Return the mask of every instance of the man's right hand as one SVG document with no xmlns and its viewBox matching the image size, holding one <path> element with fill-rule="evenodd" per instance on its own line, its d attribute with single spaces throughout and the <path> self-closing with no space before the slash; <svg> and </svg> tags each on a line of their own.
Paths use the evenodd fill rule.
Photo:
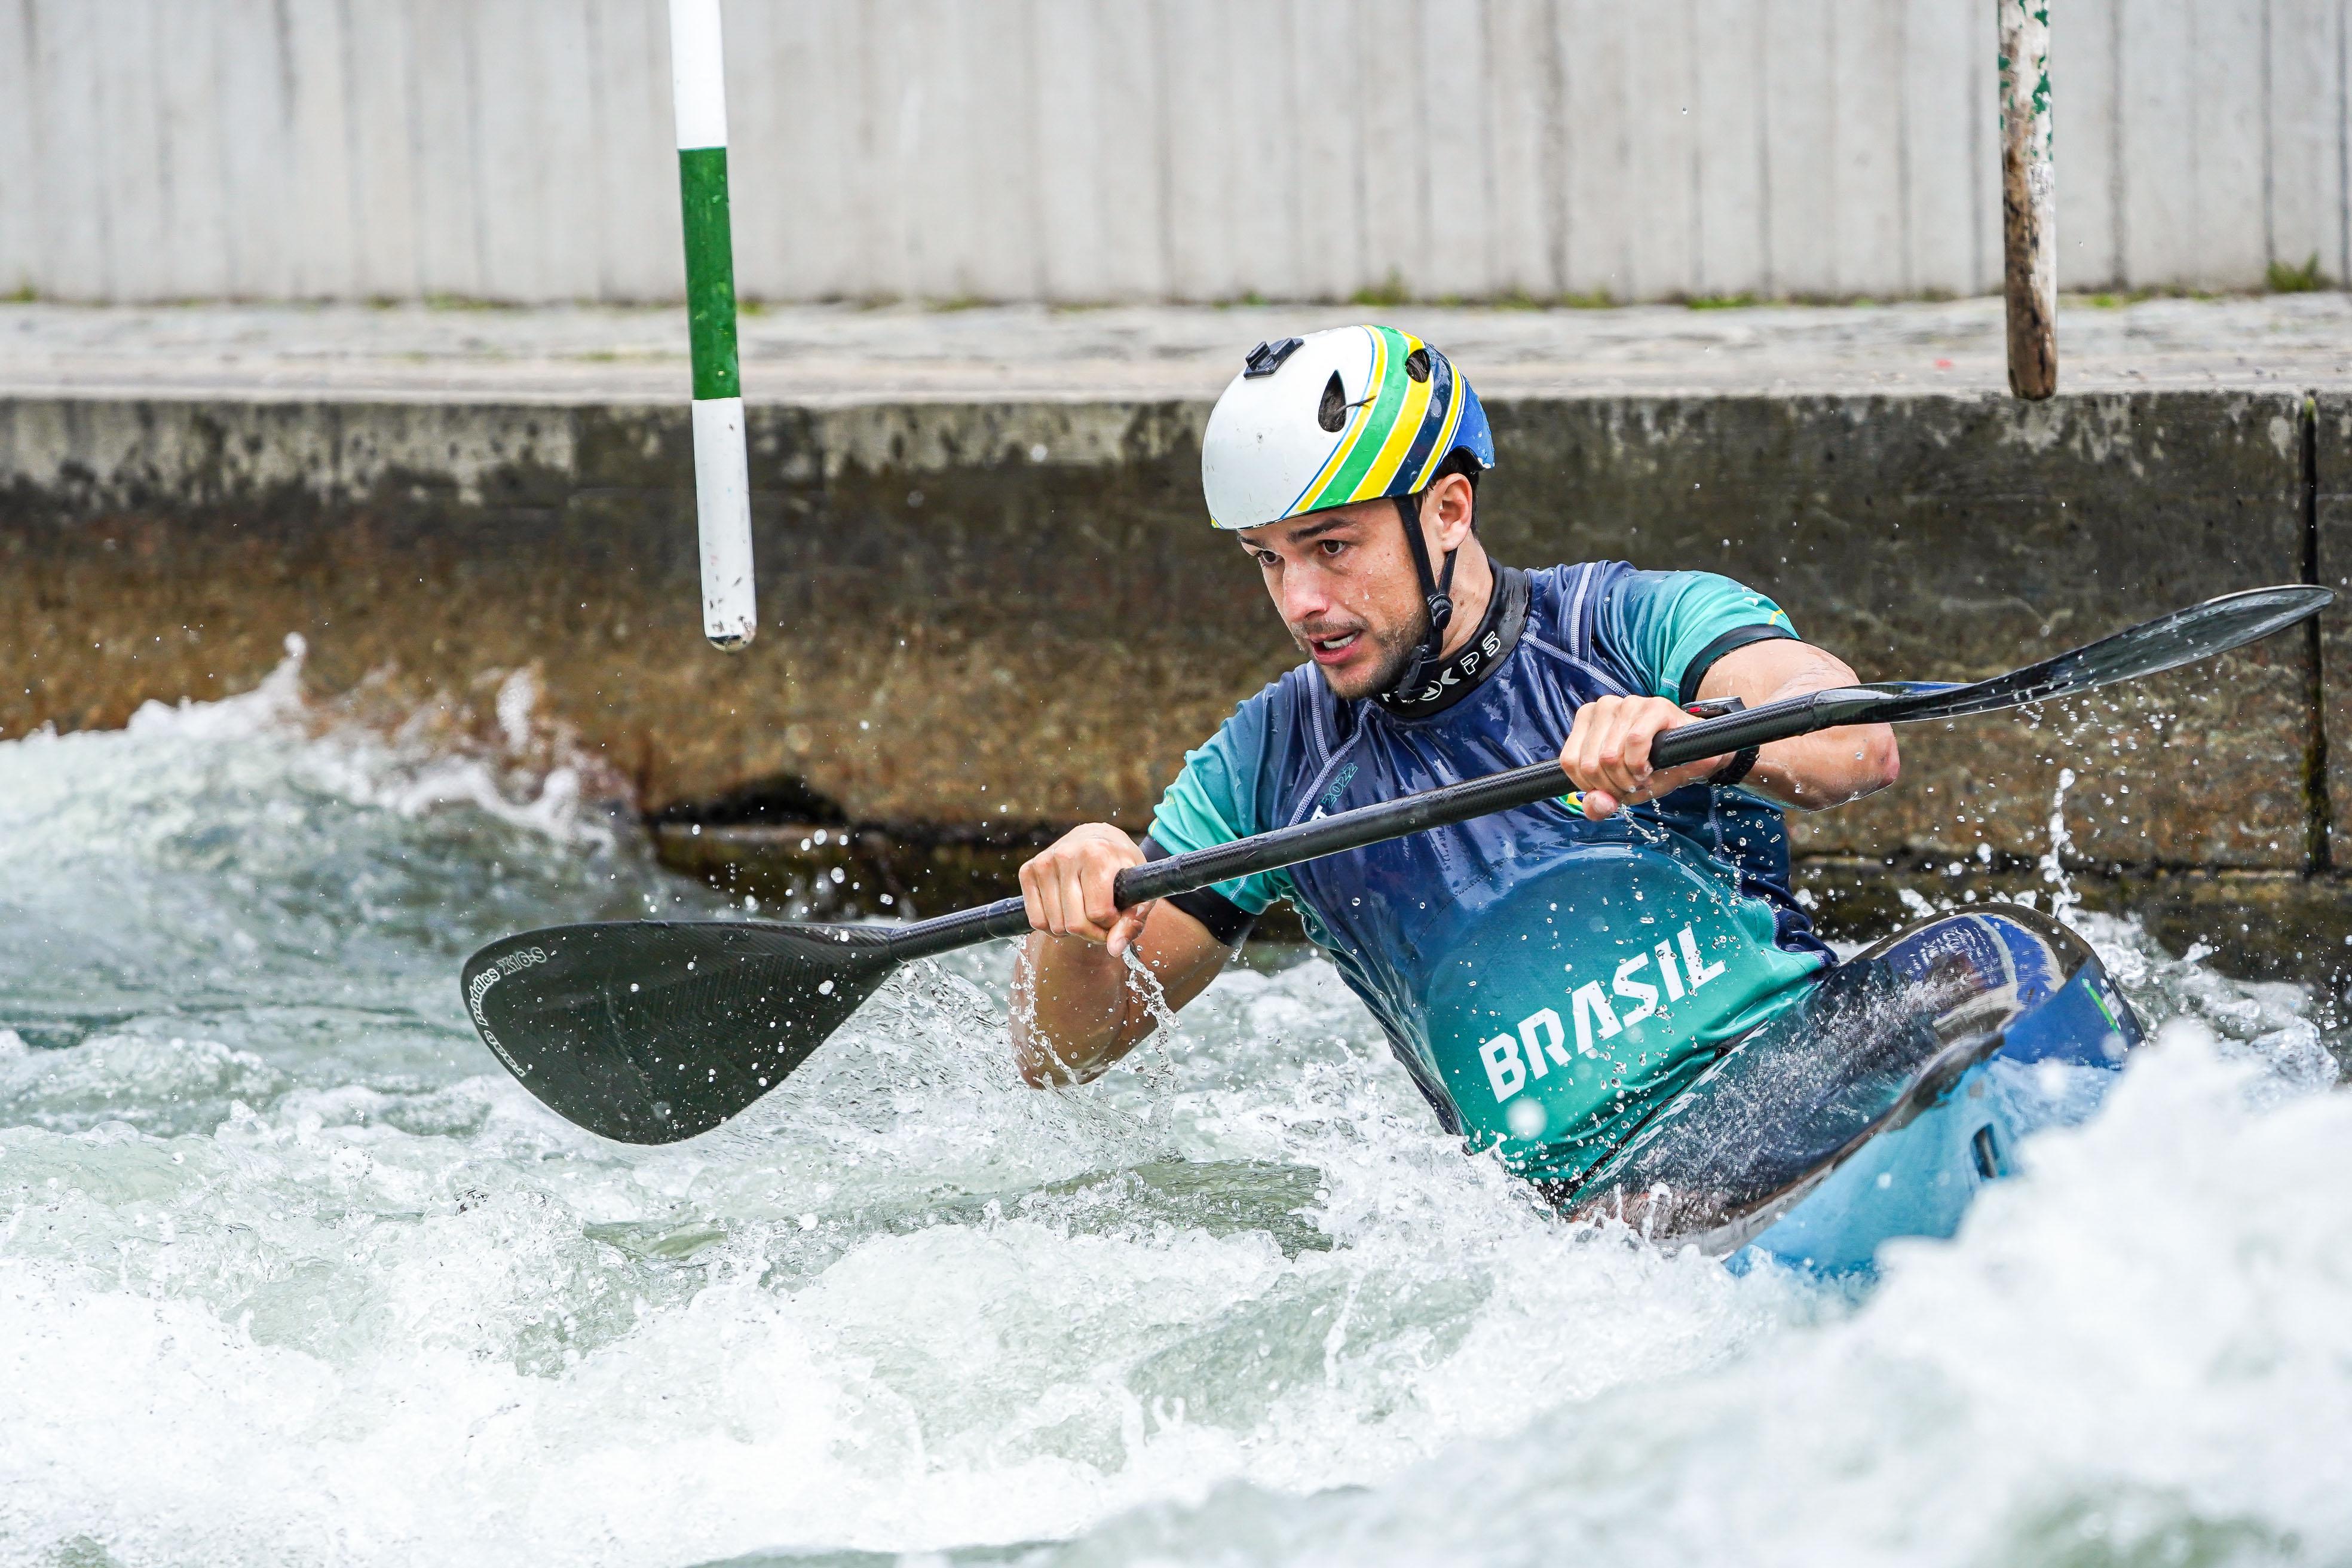
<svg viewBox="0 0 2352 1568">
<path fill-rule="evenodd" d="M 1114 883 L 1118 871 L 1145 862 L 1139 846 L 1126 834 L 1106 824 L 1087 824 L 1074 829 L 1021 867 L 1019 878 L 1027 915 L 1033 930 L 1055 936 L 1074 936 L 1107 946 L 1111 956 L 1121 955 L 1143 929 L 1151 906 L 1146 902 L 1120 911 L 1115 902 Z"/>
</svg>

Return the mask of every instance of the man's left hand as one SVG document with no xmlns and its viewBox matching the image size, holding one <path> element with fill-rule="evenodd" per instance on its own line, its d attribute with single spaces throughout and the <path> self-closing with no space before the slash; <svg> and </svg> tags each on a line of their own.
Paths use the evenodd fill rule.
<svg viewBox="0 0 2352 1568">
<path fill-rule="evenodd" d="M 1658 772 L 1650 767 L 1650 750 L 1657 734 L 1697 721 L 1675 704 L 1658 698 L 1602 697 L 1587 702 L 1578 709 L 1571 732 L 1560 753 L 1560 765 L 1575 787 L 1583 792 L 1582 811 L 1588 818 L 1598 821 L 1612 816 L 1623 805 L 1650 801 L 1712 775 L 1728 763 L 1728 756 L 1715 756 Z"/>
</svg>

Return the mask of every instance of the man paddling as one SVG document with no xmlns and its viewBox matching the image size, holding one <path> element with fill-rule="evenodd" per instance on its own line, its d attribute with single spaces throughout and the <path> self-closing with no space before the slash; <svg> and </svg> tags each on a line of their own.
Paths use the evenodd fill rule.
<svg viewBox="0 0 2352 1568">
<path fill-rule="evenodd" d="M 1441 353 L 1396 330 L 1361 325 L 1258 346 L 1214 407 L 1202 445 L 1203 486 L 1213 525 L 1236 534 L 1307 663 L 1251 697 L 1183 765 L 1140 845 L 1108 824 L 1079 826 L 1022 868 L 1021 883 L 1032 928 L 1016 963 L 1013 1043 L 1023 1076 L 1035 1086 L 1087 1080 L 1150 1033 L 1154 1016 L 1127 968 L 1129 948 L 1177 1008 L 1202 992 L 1268 902 L 1285 898 L 1372 1013 L 1443 1122 L 1561 1197 L 1731 1044 L 1802 1000 L 1834 959 L 1792 896 L 1783 811 L 1830 807 L 1886 786 L 1897 776 L 1897 748 L 1887 726 L 1842 728 L 1654 773 L 1650 742 L 1693 714 L 1855 683 L 1848 665 L 1803 642 L 1770 600 L 1720 575 L 1593 563 L 1525 572 L 1493 563 L 1476 533 L 1476 480 L 1496 457 L 1478 398 Z M 1553 756 L 1576 795 L 1117 911 L 1112 881 L 1122 868 Z"/>
</svg>

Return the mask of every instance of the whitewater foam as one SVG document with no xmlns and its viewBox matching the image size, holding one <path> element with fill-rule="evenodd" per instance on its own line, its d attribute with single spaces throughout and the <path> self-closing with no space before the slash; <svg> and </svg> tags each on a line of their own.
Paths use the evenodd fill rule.
<svg viewBox="0 0 2352 1568">
<path fill-rule="evenodd" d="M 465 1023 L 455 974 L 465 952 L 509 928 L 647 909 L 723 916 L 718 898 L 663 876 L 582 796 L 549 805 L 542 741 L 513 742 L 527 688 L 493 702 L 494 749 L 444 752 L 305 706 L 293 665 L 246 699 L 146 712 L 127 731 L 0 744 L 0 1563 L 682 1563 L 760 1552 L 920 1552 L 1046 1563 L 2326 1561 L 2352 1555 L 2333 1448 L 2352 1415 L 2351 1107 L 2303 993 L 2229 981 L 2100 916 L 2077 920 L 2161 1036 L 2087 1127 L 2032 1142 L 1954 1245 L 1897 1247 L 1869 1297 L 1554 1222 L 1497 1166 L 1444 1137 L 1328 963 L 1227 971 L 1152 1062 L 1067 1094 L 1021 1087 L 1004 1041 L 1005 955 L 988 950 L 905 973 L 783 1088 L 724 1132 L 669 1149 L 607 1145 L 553 1119 L 492 1064 Z"/>
</svg>

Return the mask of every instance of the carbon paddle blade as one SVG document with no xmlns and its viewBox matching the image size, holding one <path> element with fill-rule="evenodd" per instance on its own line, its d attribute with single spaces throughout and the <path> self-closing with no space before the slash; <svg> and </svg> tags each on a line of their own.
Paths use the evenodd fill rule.
<svg viewBox="0 0 2352 1568">
<path fill-rule="evenodd" d="M 715 1128 L 777 1085 L 877 988 L 897 965 L 885 933 L 856 927 L 719 922 L 609 922 L 542 929 L 502 939 L 478 951 L 464 967 L 462 982 L 468 1015 L 482 1037 L 520 1081 L 558 1114 L 599 1135 L 636 1145 L 674 1142 Z"/>
<path fill-rule="evenodd" d="M 1966 686 L 1906 695 L 1902 711 L 1885 716 L 1895 721 L 1953 717 L 1995 710 L 2076 694 L 2168 670 L 2256 642 L 2316 614 L 2334 599 L 2333 590 L 2314 585 L 2288 584 L 2231 593 L 2157 618 L 2006 675 Z"/>
</svg>

